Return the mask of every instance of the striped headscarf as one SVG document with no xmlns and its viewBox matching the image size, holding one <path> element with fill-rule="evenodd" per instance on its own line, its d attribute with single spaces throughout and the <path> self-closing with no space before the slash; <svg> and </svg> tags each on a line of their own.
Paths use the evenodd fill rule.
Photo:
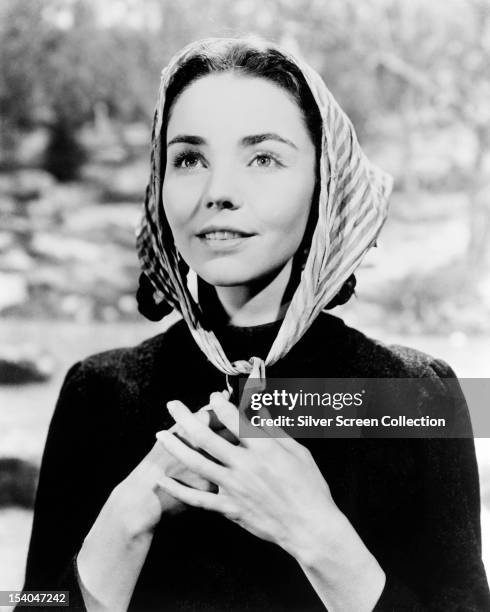
<svg viewBox="0 0 490 612">
<path fill-rule="evenodd" d="M 355 270 L 370 247 L 374 245 L 387 215 L 388 200 L 392 187 L 392 178 L 368 161 L 360 147 L 353 126 L 334 98 L 317 72 L 301 60 L 274 45 L 267 43 L 267 48 L 276 50 L 300 69 L 318 106 L 323 122 L 319 175 L 318 219 L 312 238 L 310 250 L 298 285 L 287 310 L 278 333 L 265 360 L 246 354 L 243 360 L 230 362 L 213 331 L 205 328 L 203 315 L 191 282 L 179 262 L 178 255 L 163 207 L 162 198 L 162 137 L 163 114 L 167 89 L 180 67 L 193 57 L 238 41 L 234 39 L 213 38 L 193 43 L 172 58 L 162 74 L 152 133 L 151 172 L 141 222 L 137 231 L 137 248 L 143 271 L 149 279 L 158 295 L 181 313 L 199 347 L 215 367 L 227 375 L 249 374 L 251 378 L 265 380 L 265 366 L 271 365 L 283 357 L 302 336 Z"/>
</svg>

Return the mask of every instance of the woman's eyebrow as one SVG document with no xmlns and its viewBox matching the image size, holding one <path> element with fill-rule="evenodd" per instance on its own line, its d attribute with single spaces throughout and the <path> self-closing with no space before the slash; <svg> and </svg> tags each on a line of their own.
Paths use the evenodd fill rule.
<svg viewBox="0 0 490 612">
<path fill-rule="evenodd" d="M 293 142 L 287 139 L 282 137 L 276 133 L 265 133 L 261 134 L 253 135 L 242 138 L 241 143 L 244 146 L 252 146 L 263 142 L 268 140 L 272 140 L 286 144 L 290 146 L 295 149 L 299 148 L 293 143 Z"/>
<path fill-rule="evenodd" d="M 251 135 L 243 137 L 240 142 L 243 147 L 256 145 L 269 140 L 276 141 L 287 145 L 295 149 L 298 148 L 292 141 L 283 137 L 276 133 L 263 133 L 261 134 Z M 190 135 L 177 135 L 168 142 L 167 147 L 172 145 L 181 143 L 195 145 L 197 146 L 206 144 L 206 140 L 200 136 Z"/>
<path fill-rule="evenodd" d="M 167 147 L 168 147 L 174 144 L 182 143 L 194 145 L 202 145 L 206 144 L 205 139 L 201 137 L 192 135 L 178 135 L 173 138 L 168 142 Z"/>
</svg>

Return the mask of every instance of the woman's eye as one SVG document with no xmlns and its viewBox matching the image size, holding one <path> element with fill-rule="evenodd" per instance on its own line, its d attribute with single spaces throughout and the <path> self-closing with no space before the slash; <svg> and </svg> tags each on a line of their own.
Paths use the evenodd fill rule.
<svg viewBox="0 0 490 612">
<path fill-rule="evenodd" d="M 255 165 L 256 167 L 267 168 L 273 167 L 279 165 L 279 161 L 276 158 L 269 154 L 258 154 L 253 158 L 251 165 Z"/>
<path fill-rule="evenodd" d="M 180 154 L 176 157 L 174 161 L 174 165 L 176 168 L 187 169 L 193 169 L 201 167 L 205 167 L 204 166 L 201 156 L 199 154 L 191 152 L 185 152 Z"/>
</svg>

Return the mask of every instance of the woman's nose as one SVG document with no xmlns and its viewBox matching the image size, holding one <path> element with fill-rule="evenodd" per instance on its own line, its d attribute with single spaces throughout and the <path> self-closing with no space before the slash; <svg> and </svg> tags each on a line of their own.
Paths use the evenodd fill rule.
<svg viewBox="0 0 490 612">
<path fill-rule="evenodd" d="M 230 198 L 216 198 L 207 200 L 206 204 L 206 208 L 210 209 L 214 207 L 221 209 L 233 209 L 237 208 L 233 203 Z"/>
<path fill-rule="evenodd" d="M 230 174 L 230 170 L 223 169 L 219 171 L 215 170 L 210 175 L 206 188 L 203 201 L 206 208 L 211 208 L 215 207 L 219 209 L 225 208 L 230 209 L 240 208 L 237 191 Z"/>
</svg>

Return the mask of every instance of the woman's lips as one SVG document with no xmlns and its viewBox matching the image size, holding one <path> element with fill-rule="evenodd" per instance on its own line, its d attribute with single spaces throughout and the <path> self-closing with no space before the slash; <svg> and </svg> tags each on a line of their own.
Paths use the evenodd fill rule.
<svg viewBox="0 0 490 612">
<path fill-rule="evenodd" d="M 219 231 L 213 231 L 207 232 L 199 236 L 207 240 L 226 240 L 240 238 L 248 237 L 246 234 L 239 232 L 228 230 L 223 230 Z"/>
<path fill-rule="evenodd" d="M 251 235 L 229 230 L 222 230 L 218 231 L 212 231 L 201 234 L 197 236 L 202 244 L 215 251 L 230 250 L 238 247 L 246 243 L 246 241 L 253 237 L 255 235 Z"/>
</svg>

